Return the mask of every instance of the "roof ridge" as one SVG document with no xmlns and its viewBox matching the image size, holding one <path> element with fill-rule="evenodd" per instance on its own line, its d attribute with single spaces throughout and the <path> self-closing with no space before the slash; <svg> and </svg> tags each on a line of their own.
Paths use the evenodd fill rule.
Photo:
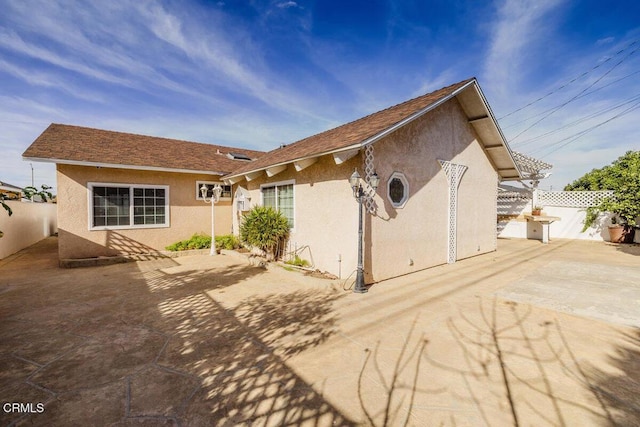
<svg viewBox="0 0 640 427">
<path fill-rule="evenodd" d="M 168 141 L 174 141 L 183 142 L 191 144 L 205 145 L 210 147 L 236 150 L 240 150 L 264 154 L 268 151 L 257 150 L 234 146 L 223 145 L 207 143 L 182 139 L 159 136 L 137 133 L 120 131 L 89 127 L 87 126 L 73 125 L 61 123 L 52 123 L 47 127 L 56 126 L 94 131 L 116 134 L 126 135 L 138 137 L 157 139 Z"/>
</svg>

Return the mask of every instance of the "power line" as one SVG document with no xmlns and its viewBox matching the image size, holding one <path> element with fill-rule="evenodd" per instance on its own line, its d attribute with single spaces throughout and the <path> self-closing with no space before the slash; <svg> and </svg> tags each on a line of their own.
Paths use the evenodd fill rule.
<svg viewBox="0 0 640 427">
<path fill-rule="evenodd" d="M 534 150 L 533 153 L 558 145 L 558 146 L 545 154 L 537 157 L 542 159 L 564 147 L 574 142 L 586 134 L 610 122 L 627 114 L 636 109 L 640 108 L 640 101 L 627 109 L 608 119 L 600 123 L 582 131 L 578 133 L 568 137 L 560 140 L 546 147 L 543 147 L 538 150 Z M 565 141 L 568 141 L 563 144 L 559 145 L 558 144 Z"/>
<path fill-rule="evenodd" d="M 498 120 L 508 117 L 518 112 L 523 110 L 536 103 L 560 91 L 573 83 L 578 80 L 586 76 L 605 64 L 637 43 L 638 43 L 638 40 L 634 40 L 629 44 L 625 47 L 617 52 L 612 56 L 609 57 L 604 61 L 594 66 L 589 70 L 583 73 L 564 84 L 548 93 L 529 103 L 505 115 L 498 118 Z"/>
<path fill-rule="evenodd" d="M 577 125 L 581 123 L 617 109 L 621 107 L 634 102 L 640 100 L 640 93 L 618 104 L 600 110 L 580 118 L 574 121 L 553 130 L 549 131 L 527 140 L 518 142 L 519 147 L 526 145 L 544 138 L 548 136 L 559 132 Z"/>
<path fill-rule="evenodd" d="M 576 100 L 593 94 L 617 83 L 632 76 L 640 73 L 640 69 L 635 71 L 615 80 L 611 81 L 605 85 L 583 94 L 577 97 Z M 511 128 L 519 124 L 524 123 L 536 117 L 538 117 L 550 111 L 556 107 L 553 107 L 548 109 L 529 117 L 514 123 L 505 126 L 501 125 L 502 130 Z M 519 144 L 519 142 L 514 142 L 514 144 Z"/>
<path fill-rule="evenodd" d="M 575 100 L 582 95 L 588 90 L 601 81 L 605 77 L 632 55 L 637 51 L 640 50 L 640 47 L 637 47 L 626 56 L 619 61 L 605 73 L 584 89 L 570 99 L 551 110 L 550 112 L 526 128 L 509 141 L 510 143 L 526 132 L 544 120 L 551 115 Z"/>
</svg>

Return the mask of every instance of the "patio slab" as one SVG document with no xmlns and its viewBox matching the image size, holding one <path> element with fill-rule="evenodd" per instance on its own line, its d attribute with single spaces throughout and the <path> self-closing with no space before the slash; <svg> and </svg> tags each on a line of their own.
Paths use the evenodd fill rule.
<svg viewBox="0 0 640 427">
<path fill-rule="evenodd" d="M 114 425 L 184 426 L 261 425 L 489 426 L 500 425 L 640 426 L 640 330 L 636 326 L 638 301 L 634 279 L 640 262 L 640 246 L 556 240 L 547 245 L 525 240 L 499 240 L 499 251 L 372 285 L 367 295 L 348 292 L 349 283 L 312 278 L 278 268 L 251 266 L 245 258 L 229 254 L 213 257 L 203 255 L 70 270 L 58 268 L 55 259 L 56 240 L 51 238 L 0 262 L 0 403 L 33 403 L 18 410 L 0 410 L 0 425 Z M 616 272 L 614 280 L 600 273 L 608 266 Z"/>
</svg>

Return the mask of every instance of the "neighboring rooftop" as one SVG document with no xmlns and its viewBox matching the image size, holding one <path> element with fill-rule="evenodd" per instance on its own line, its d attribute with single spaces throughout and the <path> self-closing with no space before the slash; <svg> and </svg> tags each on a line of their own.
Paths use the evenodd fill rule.
<svg viewBox="0 0 640 427">
<path fill-rule="evenodd" d="M 228 174 L 248 161 L 238 159 L 238 157 L 255 159 L 264 154 L 260 151 L 214 145 L 164 138 L 60 124 L 51 124 L 31 145 L 23 154 L 25 158 L 33 160 L 66 164 L 91 165 L 107 167 L 190 172 L 199 172 L 211 174 Z"/>
</svg>

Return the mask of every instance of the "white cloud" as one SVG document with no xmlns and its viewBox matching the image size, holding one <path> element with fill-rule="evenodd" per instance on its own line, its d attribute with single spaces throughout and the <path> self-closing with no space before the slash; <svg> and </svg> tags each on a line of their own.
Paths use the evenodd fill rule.
<svg viewBox="0 0 640 427">
<path fill-rule="evenodd" d="M 284 2 L 281 2 L 276 4 L 276 6 L 280 8 L 284 8 L 299 7 L 298 3 L 297 3 L 294 1 L 288 1 Z"/>
<path fill-rule="evenodd" d="M 490 45 L 484 65 L 484 78 L 496 93 L 503 97 L 510 93 L 514 87 L 518 85 L 522 72 L 521 67 L 525 65 L 528 51 L 541 41 L 548 44 L 554 29 L 547 24 L 550 13 L 556 9 L 562 4 L 562 0 L 504 0 L 499 4 L 497 20 L 491 23 Z"/>
</svg>

